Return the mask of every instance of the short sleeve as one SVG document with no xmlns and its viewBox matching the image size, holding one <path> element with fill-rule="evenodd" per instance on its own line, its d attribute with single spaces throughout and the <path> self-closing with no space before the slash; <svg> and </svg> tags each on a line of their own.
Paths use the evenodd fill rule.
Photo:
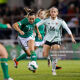
<svg viewBox="0 0 80 80">
<path fill-rule="evenodd" d="M 17 22 L 19 25 L 19 27 L 23 25 L 26 25 L 28 23 L 28 19 L 26 18 L 22 19 L 21 21 Z"/>
<path fill-rule="evenodd" d="M 7 28 L 9 27 L 5 24 L 0 23 L 0 28 Z"/>
</svg>

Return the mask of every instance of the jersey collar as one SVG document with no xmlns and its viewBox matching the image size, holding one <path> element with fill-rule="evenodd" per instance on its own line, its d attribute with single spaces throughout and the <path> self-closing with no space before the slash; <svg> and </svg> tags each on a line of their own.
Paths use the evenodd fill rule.
<svg viewBox="0 0 80 80">
<path fill-rule="evenodd" d="M 56 16 L 55 20 L 52 19 L 50 15 L 50 19 L 54 21 L 58 19 L 57 18 Z"/>
</svg>

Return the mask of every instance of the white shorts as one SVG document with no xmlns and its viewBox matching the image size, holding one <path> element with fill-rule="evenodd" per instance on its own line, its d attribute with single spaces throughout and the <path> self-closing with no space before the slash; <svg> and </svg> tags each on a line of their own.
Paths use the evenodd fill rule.
<svg viewBox="0 0 80 80">
<path fill-rule="evenodd" d="M 35 38 L 32 34 L 31 36 L 27 38 L 23 38 L 19 36 L 18 37 L 18 42 L 24 50 L 27 50 L 28 48 L 28 41 L 31 40 L 35 40 Z"/>
<path fill-rule="evenodd" d="M 45 41 L 40 41 L 42 42 L 35 42 L 35 46 L 42 46 L 43 45 Z"/>
</svg>

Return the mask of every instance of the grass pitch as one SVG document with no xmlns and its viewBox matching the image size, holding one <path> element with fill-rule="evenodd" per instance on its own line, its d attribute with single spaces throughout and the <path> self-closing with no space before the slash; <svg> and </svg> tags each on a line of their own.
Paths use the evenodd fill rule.
<svg viewBox="0 0 80 80">
<path fill-rule="evenodd" d="M 8 61 L 9 67 L 9 73 L 11 77 L 15 80 L 80 80 L 80 60 L 63 60 L 58 62 L 58 65 L 62 67 L 62 69 L 61 70 L 57 70 L 57 75 L 55 76 L 52 75 L 52 70 L 51 72 L 52 67 L 48 67 L 47 62 L 47 60 L 38 60 L 38 63 L 39 67 L 36 73 L 33 73 L 27 69 L 27 65 L 29 61 L 25 60 L 24 61 L 20 61 L 19 64 L 18 68 L 16 69 L 15 70 L 13 61 Z M 0 80 L 3 80 L 3 76 L 1 66 L 0 69 Z"/>
</svg>

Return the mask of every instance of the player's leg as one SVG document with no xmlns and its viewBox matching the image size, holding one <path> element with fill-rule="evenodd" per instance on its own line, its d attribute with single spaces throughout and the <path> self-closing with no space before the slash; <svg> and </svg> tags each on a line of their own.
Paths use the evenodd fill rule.
<svg viewBox="0 0 80 80">
<path fill-rule="evenodd" d="M 60 45 L 56 44 L 54 44 L 53 46 L 52 44 L 52 49 L 54 56 L 52 56 L 52 74 L 55 75 L 56 75 L 56 71 L 54 70 L 56 70 L 56 66 L 58 59 L 58 58 L 57 54 L 54 54 L 54 49 L 56 51 L 60 49 Z"/>
<path fill-rule="evenodd" d="M 51 65 L 51 57 L 49 53 L 48 58 L 48 67 L 52 66 Z"/>
<path fill-rule="evenodd" d="M 32 39 L 31 38 L 28 42 L 28 46 L 30 50 L 31 56 L 31 61 L 37 61 L 37 53 L 36 55 L 34 47 L 35 45 L 35 41 Z M 33 70 L 34 74 L 36 71 L 37 70 Z"/>
<path fill-rule="evenodd" d="M 35 41 L 32 39 L 28 41 L 28 46 L 30 50 L 31 56 L 31 61 L 36 61 L 37 60 L 37 56 L 34 49 Z"/>
<path fill-rule="evenodd" d="M 27 39 L 28 38 L 24 38 L 18 37 L 18 42 L 20 46 L 21 46 L 25 53 L 21 55 L 16 58 L 13 59 L 15 65 L 14 65 L 16 69 L 18 66 L 18 64 L 20 60 L 22 60 L 28 56 L 32 55 L 31 54 L 27 44 L 28 44 Z"/>
<path fill-rule="evenodd" d="M 51 47 L 50 43 L 46 41 L 44 45 L 43 46 L 43 55 L 44 57 L 48 57 L 48 54 L 51 48 Z"/>
<path fill-rule="evenodd" d="M 10 78 L 8 71 L 8 63 L 7 65 L 8 58 L 8 54 L 6 50 L 3 45 L 0 44 L 0 58 L 1 56 L 0 61 L 3 72 L 4 78 L 6 80 L 12 80 L 14 79 Z"/>
</svg>

